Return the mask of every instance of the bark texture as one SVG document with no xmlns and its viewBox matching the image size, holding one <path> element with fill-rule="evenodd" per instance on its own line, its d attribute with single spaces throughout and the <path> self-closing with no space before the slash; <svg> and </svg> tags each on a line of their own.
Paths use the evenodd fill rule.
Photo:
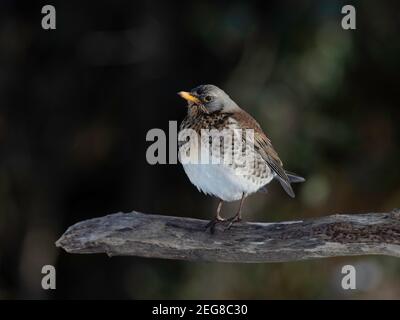
<svg viewBox="0 0 400 320">
<path fill-rule="evenodd" d="M 228 230 L 224 230 L 225 224 L 217 225 L 215 233 L 205 232 L 205 227 L 208 221 L 189 218 L 175 217 L 134 212 L 113 214 L 80 222 L 70 227 L 55 244 L 70 253 L 88 254 L 93 253 L 105 253 L 111 256 L 135 256 L 196 261 L 233 262 L 244 263 L 279 262 L 354 255 L 383 255 L 400 257 L 400 210 L 395 210 L 387 213 L 338 214 L 302 221 L 292 221 L 273 223 L 247 223 L 243 222 L 235 224 Z"/>
</svg>

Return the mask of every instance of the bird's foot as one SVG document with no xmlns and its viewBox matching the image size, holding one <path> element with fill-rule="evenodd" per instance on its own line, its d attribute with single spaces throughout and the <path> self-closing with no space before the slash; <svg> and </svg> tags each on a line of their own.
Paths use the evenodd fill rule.
<svg viewBox="0 0 400 320">
<path fill-rule="evenodd" d="M 220 217 L 216 217 L 210 221 L 209 222 L 206 226 L 205 228 L 206 232 L 209 228 L 211 230 L 209 231 L 213 234 L 215 230 L 215 226 L 219 223 L 224 222 L 227 220 L 225 219 Z"/>
<path fill-rule="evenodd" d="M 230 218 L 225 221 L 229 222 L 228 226 L 223 230 L 225 231 L 230 229 L 234 223 L 241 222 L 242 220 L 240 216 L 238 215 L 236 215 L 231 218 Z"/>
</svg>

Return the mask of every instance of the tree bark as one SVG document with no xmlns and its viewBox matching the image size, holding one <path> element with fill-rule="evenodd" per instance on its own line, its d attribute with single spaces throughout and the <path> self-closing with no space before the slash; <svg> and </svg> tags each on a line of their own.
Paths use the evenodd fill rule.
<svg viewBox="0 0 400 320">
<path fill-rule="evenodd" d="M 282 262 L 341 256 L 368 255 L 383 255 L 400 257 L 400 210 L 395 210 L 387 213 L 339 214 L 301 221 L 291 221 L 275 223 L 236 223 L 228 230 L 224 230 L 226 224 L 218 224 L 213 234 L 204 230 L 208 221 L 196 219 L 139 213 L 140 212 L 119 213 L 83 221 L 71 226 L 55 244 L 70 253 L 105 253 L 111 256 L 134 256 L 199 261 L 252 263 L 261 262 Z"/>
</svg>

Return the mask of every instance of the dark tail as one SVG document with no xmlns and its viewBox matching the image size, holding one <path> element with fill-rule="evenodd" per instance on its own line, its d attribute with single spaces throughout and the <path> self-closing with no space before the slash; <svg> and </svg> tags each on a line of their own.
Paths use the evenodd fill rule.
<svg viewBox="0 0 400 320">
<path fill-rule="evenodd" d="M 291 186 L 291 183 L 300 183 L 306 181 L 304 177 L 299 176 L 296 174 L 291 172 L 285 171 L 285 173 L 287 177 L 283 178 L 278 175 L 274 177 L 279 181 L 281 185 L 289 196 L 293 198 L 295 197 L 295 194 Z M 266 186 L 262 187 L 259 191 L 260 192 L 266 193 L 267 191 Z"/>
<path fill-rule="evenodd" d="M 302 177 L 294 173 L 287 171 L 285 171 L 286 174 L 289 179 L 289 182 L 292 183 L 299 183 L 307 181 Z"/>
</svg>

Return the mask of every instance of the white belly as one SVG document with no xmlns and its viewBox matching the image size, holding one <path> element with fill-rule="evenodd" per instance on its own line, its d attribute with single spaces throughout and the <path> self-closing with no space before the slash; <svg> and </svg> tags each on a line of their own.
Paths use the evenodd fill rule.
<svg viewBox="0 0 400 320">
<path fill-rule="evenodd" d="M 206 194 L 209 194 L 217 197 L 225 201 L 233 201 L 241 199 L 243 194 L 248 195 L 257 192 L 262 187 L 271 181 L 274 178 L 272 174 L 265 179 L 255 178 L 253 179 L 236 171 L 230 167 L 218 164 L 184 164 L 183 167 L 190 180 L 198 189 Z"/>
<path fill-rule="evenodd" d="M 190 180 L 198 189 L 206 194 L 209 194 L 217 197 L 225 201 L 233 201 L 241 199 L 243 193 L 247 195 L 256 192 L 269 181 L 263 181 L 266 183 L 255 182 L 245 178 L 244 176 L 236 175 L 233 169 L 222 165 L 212 164 L 184 164 L 183 167 Z"/>
<path fill-rule="evenodd" d="M 179 158 L 187 175 L 192 183 L 201 191 L 207 194 L 215 196 L 224 201 L 233 201 L 240 200 L 244 194 L 247 195 L 257 192 L 262 187 L 269 183 L 274 177 L 274 175 L 265 163 L 264 175 L 254 176 L 251 170 L 244 167 L 234 167 L 219 161 L 215 161 L 214 152 L 210 157 L 209 161 L 201 163 L 200 159 L 209 159 L 204 156 L 209 154 L 208 140 L 204 148 L 200 148 L 187 143 L 179 148 Z M 182 161 L 182 156 L 188 157 L 187 150 L 190 149 L 189 156 L 186 161 Z M 261 155 L 256 156 L 261 159 Z"/>
</svg>

